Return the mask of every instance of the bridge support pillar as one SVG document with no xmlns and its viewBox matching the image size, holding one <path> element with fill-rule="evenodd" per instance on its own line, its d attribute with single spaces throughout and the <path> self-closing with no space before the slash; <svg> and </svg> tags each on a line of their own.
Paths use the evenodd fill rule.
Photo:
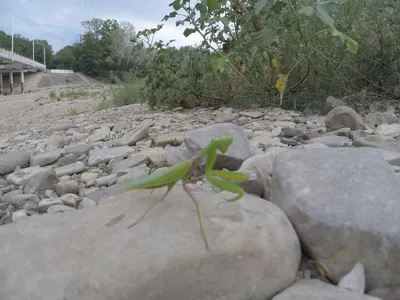
<svg viewBox="0 0 400 300">
<path fill-rule="evenodd" d="M 21 88 L 21 92 L 23 95 L 24 91 L 24 73 L 22 70 L 20 73 Z"/>
<path fill-rule="evenodd" d="M 0 72 L 0 95 L 3 95 L 3 74 L 4 73 Z"/>
<path fill-rule="evenodd" d="M 13 72 L 10 72 L 9 75 L 9 79 L 10 91 L 10 95 L 13 95 L 14 94 L 13 85 Z"/>
</svg>

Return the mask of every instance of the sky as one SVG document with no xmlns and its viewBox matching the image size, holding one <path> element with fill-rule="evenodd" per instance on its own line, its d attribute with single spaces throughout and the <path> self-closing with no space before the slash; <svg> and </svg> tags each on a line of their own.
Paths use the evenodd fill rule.
<svg viewBox="0 0 400 300">
<path fill-rule="evenodd" d="M 172 39 L 177 40 L 172 44 L 178 47 L 186 45 L 194 45 L 201 42 L 201 38 L 198 34 L 193 34 L 187 38 L 183 36 L 184 26 L 175 27 L 175 21 L 179 19 L 173 19 L 167 22 L 161 22 L 162 18 L 173 10 L 169 5 L 174 0 L 0 0 L 0 29 L 11 35 L 12 29 L 12 21 L 14 18 L 14 32 L 30 39 L 45 39 L 52 45 L 55 52 L 68 45 L 78 41 L 79 35 L 83 33 L 83 28 L 80 22 L 94 18 L 109 19 L 114 19 L 118 21 L 128 21 L 132 23 L 137 31 L 147 28 L 153 28 L 162 23 L 165 23 L 163 29 L 155 35 L 156 40 L 163 40 L 167 42 Z"/>
</svg>

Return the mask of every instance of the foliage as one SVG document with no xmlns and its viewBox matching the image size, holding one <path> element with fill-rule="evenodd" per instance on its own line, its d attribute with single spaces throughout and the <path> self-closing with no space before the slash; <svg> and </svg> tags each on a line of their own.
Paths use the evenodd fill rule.
<svg viewBox="0 0 400 300">
<path fill-rule="evenodd" d="M 146 177 L 133 180 L 127 188 L 128 190 L 135 189 L 154 189 L 162 187 L 167 187 L 166 193 L 154 202 L 137 221 L 127 228 L 130 228 L 136 225 L 159 203 L 162 202 L 178 181 L 182 181 L 184 190 L 193 202 L 195 206 L 201 234 L 207 250 L 210 250 L 207 240 L 203 231 L 201 217 L 198 203 L 187 187 L 187 183 L 192 179 L 193 171 L 205 157 L 206 158 L 204 175 L 196 179 L 205 179 L 210 182 L 212 186 L 227 191 L 237 194 L 234 198 L 225 201 L 230 202 L 235 202 L 244 196 L 244 189 L 235 184 L 249 180 L 249 176 L 243 173 L 225 170 L 213 170 L 214 163 L 216 162 L 218 151 L 225 154 L 233 141 L 233 137 L 219 137 L 217 138 L 212 138 L 208 145 L 191 159 L 178 164 L 164 170 L 156 171 Z"/>
</svg>

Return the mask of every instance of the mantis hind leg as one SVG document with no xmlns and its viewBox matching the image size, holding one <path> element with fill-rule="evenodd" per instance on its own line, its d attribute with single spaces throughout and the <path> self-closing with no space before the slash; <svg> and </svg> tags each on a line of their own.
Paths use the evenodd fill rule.
<svg viewBox="0 0 400 300">
<path fill-rule="evenodd" d="M 162 201 L 163 201 L 168 194 L 170 192 L 174 185 L 174 183 L 170 185 L 168 185 L 168 188 L 164 195 L 153 203 L 145 212 L 139 219 L 132 224 L 127 227 L 128 229 L 131 228 L 139 223 L 154 207 Z M 151 193 L 155 190 L 153 189 Z"/>
<path fill-rule="evenodd" d="M 186 192 L 193 202 L 195 206 L 196 210 L 197 217 L 199 225 L 201 235 L 207 250 L 211 252 L 211 251 L 208 244 L 207 239 L 204 232 L 202 224 L 202 220 L 201 218 L 199 206 L 197 201 L 188 189 L 186 185 L 183 185 L 183 188 L 185 192 Z"/>
</svg>

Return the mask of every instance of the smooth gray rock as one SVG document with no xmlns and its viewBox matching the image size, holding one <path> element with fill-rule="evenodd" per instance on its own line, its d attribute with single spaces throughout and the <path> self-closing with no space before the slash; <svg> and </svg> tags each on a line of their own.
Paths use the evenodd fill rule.
<svg viewBox="0 0 400 300">
<path fill-rule="evenodd" d="M 375 126 L 383 124 L 391 124 L 397 122 L 398 120 L 397 116 L 393 113 L 387 112 L 381 113 L 383 112 L 374 112 L 368 114 L 365 119 L 365 123 L 367 123 L 373 126 Z"/>
<path fill-rule="evenodd" d="M 347 274 L 340 279 L 337 286 L 343 289 L 361 294 L 365 294 L 365 270 L 363 264 L 359 262 L 357 262 L 352 270 Z"/>
<path fill-rule="evenodd" d="M 74 211 L 75 209 L 69 206 L 58 204 L 50 206 L 47 210 L 47 213 L 60 213 L 70 211 Z"/>
<path fill-rule="evenodd" d="M 46 166 L 51 164 L 55 162 L 60 158 L 63 153 L 64 152 L 60 149 L 55 149 L 57 150 L 53 150 L 37 154 L 31 157 L 30 162 L 30 166 Z"/>
<path fill-rule="evenodd" d="M 46 173 L 50 169 L 46 167 L 42 167 L 36 166 L 34 167 L 30 167 L 19 170 L 7 175 L 7 181 L 13 184 L 18 185 L 25 185 L 33 178 L 37 176 L 39 176 Z"/>
<path fill-rule="evenodd" d="M 322 109 L 321 111 L 323 115 L 325 115 L 329 113 L 330 111 L 336 107 L 341 106 L 345 106 L 347 105 L 346 102 L 340 99 L 336 98 L 332 96 L 328 96 L 328 97 L 326 100 L 325 104 Z"/>
<path fill-rule="evenodd" d="M 58 167 L 60 167 L 76 163 L 78 160 L 76 156 L 74 154 L 70 153 L 62 157 L 58 160 Z"/>
<path fill-rule="evenodd" d="M 351 142 L 347 137 L 334 135 L 325 135 L 320 137 L 319 137 L 308 140 L 306 143 L 309 144 L 319 143 L 327 145 L 329 147 L 344 147 L 351 146 Z"/>
<path fill-rule="evenodd" d="M 64 203 L 58 198 L 54 198 L 48 199 L 46 198 L 41 200 L 38 205 L 38 211 L 42 213 L 48 212 L 47 211 L 50 206 L 57 205 L 61 205 Z"/>
<path fill-rule="evenodd" d="M 279 293 L 279 294 L 272 298 L 272 300 L 382 300 L 372 296 L 364 295 L 352 292 L 347 291 L 339 288 L 333 285 L 329 284 L 317 279 L 304 279 L 298 281 L 290 287 Z"/>
<path fill-rule="evenodd" d="M 381 298 L 383 300 L 400 300 L 400 286 L 396 286 L 398 287 L 389 288 L 375 289 L 367 293 L 369 295 Z"/>
<path fill-rule="evenodd" d="M 343 128 L 349 128 L 352 130 L 357 130 L 362 128 L 363 121 L 361 116 L 355 111 L 351 108 L 347 106 L 338 106 L 331 110 L 326 117 L 325 122 L 327 132 L 334 131 Z"/>
<path fill-rule="evenodd" d="M 61 181 L 57 184 L 56 189 L 57 194 L 60 196 L 67 194 L 78 194 L 79 190 L 79 186 L 77 182 L 73 180 L 64 180 L 66 181 Z"/>
<path fill-rule="evenodd" d="M 233 142 L 225 155 L 218 154 L 216 163 L 213 168 L 218 169 L 226 168 L 229 170 L 237 170 L 245 159 L 249 158 L 251 153 L 250 148 L 250 143 L 246 133 L 240 126 L 230 123 L 223 123 L 221 124 L 216 124 L 193 130 L 187 132 L 184 139 L 184 143 L 189 150 L 194 154 L 196 154 L 205 148 L 210 142 L 212 138 L 216 137 L 229 136 L 233 136 Z"/>
<path fill-rule="evenodd" d="M 396 138 L 400 136 L 400 124 L 396 123 L 397 124 L 383 124 L 378 126 L 377 129 L 376 129 L 379 134 Z"/>
<path fill-rule="evenodd" d="M 26 299 L 33 300 L 112 300 L 120 299 L 155 300 L 161 299 L 184 300 L 227 299 L 232 300 L 255 299 L 268 299 L 294 282 L 300 260 L 300 245 L 293 228 L 283 212 L 273 204 L 258 197 L 247 195 L 235 204 L 225 203 L 219 204 L 232 195 L 209 193 L 199 190 L 191 191 L 199 201 L 204 230 L 210 244 L 211 252 L 207 251 L 200 235 L 194 206 L 180 186 L 173 189 L 167 198 L 134 228 L 127 229 L 164 191 L 155 191 L 149 196 L 150 191 L 132 191 L 106 201 L 101 205 L 71 212 L 38 216 L 6 226 L 0 226 L 1 253 L 0 270 L 2 300 Z"/>
<path fill-rule="evenodd" d="M 114 174 L 122 170 L 136 167 L 144 164 L 145 165 L 149 163 L 149 157 L 144 154 L 140 153 L 138 154 L 134 154 L 130 157 L 117 162 L 111 164 L 111 174 Z"/>
<path fill-rule="evenodd" d="M 83 154 L 85 154 L 89 152 L 93 147 L 93 145 L 87 144 L 80 144 L 76 145 L 71 145 L 64 148 L 62 149 L 64 150 L 66 155 L 70 154 L 74 154 L 76 157 L 80 157 Z"/>
<path fill-rule="evenodd" d="M 155 145 L 159 147 L 164 147 L 167 145 L 178 146 L 182 144 L 184 140 L 184 132 L 173 132 L 175 133 L 170 133 L 161 135 L 156 137 L 154 140 Z"/>
<path fill-rule="evenodd" d="M 148 136 L 150 131 L 150 127 L 154 125 L 154 121 L 152 120 L 145 120 L 140 124 L 133 130 L 124 134 L 120 139 L 113 141 L 114 145 L 117 146 L 131 146 L 135 144 L 138 141 Z"/>
<path fill-rule="evenodd" d="M 76 208 L 78 207 L 78 204 L 81 199 L 82 198 L 75 194 L 64 194 L 59 198 L 62 202 L 65 205 Z"/>
<path fill-rule="evenodd" d="M 13 222 L 17 222 L 17 221 L 29 218 L 25 209 L 21 209 L 23 210 L 18 210 L 12 213 L 12 217 L 11 217 Z"/>
<path fill-rule="evenodd" d="M 56 172 L 53 170 L 48 170 L 38 176 L 34 176 L 25 186 L 24 189 L 24 193 L 26 194 L 35 193 L 39 191 L 44 192 L 42 191 L 51 190 L 55 190 L 56 186 L 59 181 L 57 177 Z"/>
<path fill-rule="evenodd" d="M 105 126 L 95 130 L 95 132 L 88 137 L 88 140 L 91 142 L 105 141 L 109 139 L 111 132 L 109 127 Z"/>
<path fill-rule="evenodd" d="M 193 153 L 189 150 L 187 149 L 186 145 L 183 144 L 177 147 L 169 146 L 171 147 L 166 147 L 165 150 L 164 154 L 168 165 L 171 166 L 178 164 L 193 157 Z"/>
<path fill-rule="evenodd" d="M 27 152 L 18 150 L 16 151 L 11 152 L 4 154 L 0 154 L 0 175 L 5 175 L 14 172 L 14 171 L 18 165 L 22 168 L 28 166 L 31 156 L 31 154 Z"/>
<path fill-rule="evenodd" d="M 78 209 L 82 209 L 92 207 L 97 206 L 97 202 L 89 198 L 86 197 L 84 198 L 80 201 L 79 201 L 78 205 Z"/>
<path fill-rule="evenodd" d="M 120 157 L 127 157 L 129 154 L 134 152 L 134 149 L 128 146 L 119 146 L 121 147 L 106 148 L 96 149 L 90 150 L 89 154 L 88 163 L 89 166 L 96 166 L 102 163 L 107 163 L 112 159 L 114 159 Z"/>
<path fill-rule="evenodd" d="M 351 144 L 355 147 L 361 147 L 378 148 L 394 152 L 400 153 L 400 141 L 393 142 L 389 141 L 369 141 L 364 138 L 356 138 Z"/>
<path fill-rule="evenodd" d="M 337 148 L 304 149 L 285 151 L 276 156 L 272 178 L 271 201 L 283 209 L 295 227 L 299 237 L 312 259 L 319 261 L 327 266 L 331 278 L 336 281 L 349 272 L 357 261 L 364 264 L 366 272 L 366 290 L 400 284 L 400 264 L 400 200 L 399 202 L 400 186 L 390 166 L 377 149 Z"/>
<path fill-rule="evenodd" d="M 78 162 L 60 167 L 54 169 L 58 178 L 63 176 L 76 174 L 80 173 L 85 170 L 85 166 L 83 162 L 79 161 Z"/>
</svg>

